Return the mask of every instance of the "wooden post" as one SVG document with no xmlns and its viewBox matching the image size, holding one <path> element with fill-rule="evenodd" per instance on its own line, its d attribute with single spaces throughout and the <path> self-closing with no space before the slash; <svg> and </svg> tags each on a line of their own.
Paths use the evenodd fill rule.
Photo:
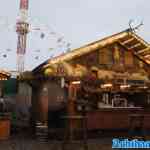
<svg viewBox="0 0 150 150">
<path fill-rule="evenodd" d="M 69 95 L 68 93 L 69 98 L 68 96 L 68 101 L 67 112 L 69 116 L 77 115 L 76 114 L 75 106 L 76 96 L 76 86 L 71 83 L 69 85 L 68 91 Z M 75 126 L 75 121 L 71 119 L 69 121 L 70 130 L 71 129 L 75 128 L 76 124 Z"/>
<path fill-rule="evenodd" d="M 74 115 L 75 113 L 74 103 L 76 99 L 76 89 L 75 85 L 74 85 L 70 83 L 68 90 L 70 90 L 68 92 L 69 94 L 68 103 L 69 101 L 68 106 L 68 112 L 70 115 Z"/>
<path fill-rule="evenodd" d="M 41 117 L 41 121 L 45 123 L 47 123 L 48 119 L 48 88 L 46 83 L 44 83 L 42 89 L 40 90 L 42 90 L 40 94 L 39 105 L 40 103 Z"/>
</svg>

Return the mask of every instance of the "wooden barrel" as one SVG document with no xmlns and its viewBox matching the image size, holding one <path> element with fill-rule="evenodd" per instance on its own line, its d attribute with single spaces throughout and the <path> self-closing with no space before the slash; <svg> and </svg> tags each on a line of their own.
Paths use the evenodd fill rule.
<svg viewBox="0 0 150 150">
<path fill-rule="evenodd" d="M 0 121 L 0 140 L 5 140 L 9 138 L 10 134 L 10 120 L 9 119 L 5 119 L 1 118 Z"/>
</svg>

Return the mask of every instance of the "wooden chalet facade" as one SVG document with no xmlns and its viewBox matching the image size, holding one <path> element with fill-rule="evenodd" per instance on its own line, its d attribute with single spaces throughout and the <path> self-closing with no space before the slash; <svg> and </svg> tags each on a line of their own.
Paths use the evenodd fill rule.
<svg viewBox="0 0 150 150">
<path fill-rule="evenodd" d="M 5 82 L 7 79 L 8 81 L 11 75 L 10 73 L 2 70 L 0 70 L 0 140 L 5 140 L 9 138 L 10 132 L 10 114 L 5 110 L 7 110 L 5 106 L 5 102 L 4 98 L 5 94 Z"/>
<path fill-rule="evenodd" d="M 67 113 L 74 115 L 80 113 L 82 110 L 82 101 L 88 101 L 86 106 L 88 119 L 87 123 L 88 129 L 101 129 L 128 128 L 129 124 L 129 115 L 135 113 L 139 113 L 144 115 L 144 128 L 150 128 L 150 45 L 129 29 L 119 33 L 89 44 L 57 57 L 50 59 L 39 66 L 32 71 L 33 76 L 32 81 L 33 98 L 32 100 L 33 110 L 35 118 L 44 122 L 47 122 L 49 109 L 50 110 L 55 112 L 59 110 L 67 110 Z"/>
</svg>

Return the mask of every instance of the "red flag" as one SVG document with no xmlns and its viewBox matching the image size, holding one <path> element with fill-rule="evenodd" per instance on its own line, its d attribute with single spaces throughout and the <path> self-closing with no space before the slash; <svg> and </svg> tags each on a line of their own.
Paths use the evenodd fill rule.
<svg viewBox="0 0 150 150">
<path fill-rule="evenodd" d="M 27 11 L 28 7 L 28 0 L 21 0 L 20 3 L 20 9 L 26 9 Z"/>
</svg>

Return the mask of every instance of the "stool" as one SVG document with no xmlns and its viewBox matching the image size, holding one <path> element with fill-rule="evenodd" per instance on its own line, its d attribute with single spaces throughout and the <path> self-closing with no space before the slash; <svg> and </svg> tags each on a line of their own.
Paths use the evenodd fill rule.
<svg viewBox="0 0 150 150">
<path fill-rule="evenodd" d="M 143 127 L 144 119 L 144 115 L 140 114 L 132 114 L 130 115 L 129 116 L 129 136 L 132 136 L 132 138 L 137 139 L 144 139 L 145 137 L 145 132 Z"/>
<path fill-rule="evenodd" d="M 62 150 L 65 150 L 66 146 L 65 148 L 66 144 L 70 144 L 76 142 L 74 141 L 75 139 L 75 134 L 74 136 L 75 130 L 75 128 L 70 125 L 70 121 L 76 120 L 80 120 L 81 124 L 81 129 L 79 130 L 82 130 L 83 134 L 83 142 L 82 140 L 83 144 L 84 150 L 88 150 L 87 137 L 87 125 L 86 121 L 87 117 L 86 116 L 78 115 L 70 115 L 66 116 L 63 116 L 62 119 L 65 119 L 66 124 L 65 127 L 63 140 L 62 145 Z"/>
<path fill-rule="evenodd" d="M 48 141 L 48 126 L 45 124 L 39 122 L 37 123 L 36 124 L 36 138 L 39 142 L 44 143 Z"/>
</svg>

